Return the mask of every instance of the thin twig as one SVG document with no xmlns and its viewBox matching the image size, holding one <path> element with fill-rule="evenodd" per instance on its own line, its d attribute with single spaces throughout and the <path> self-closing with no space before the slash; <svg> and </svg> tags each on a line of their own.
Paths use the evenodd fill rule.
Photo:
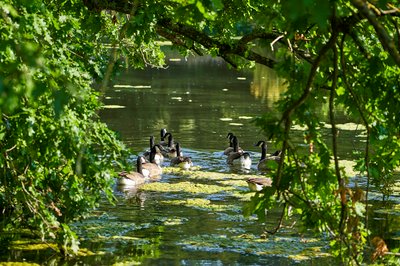
<svg viewBox="0 0 400 266">
<path fill-rule="evenodd" d="M 274 234 L 282 227 L 283 221 L 285 215 L 286 207 L 287 209 L 287 204 L 285 201 L 284 205 L 281 215 L 280 219 L 278 224 L 273 231 L 266 230 L 264 230 L 268 233 L 273 235 Z"/>
<path fill-rule="evenodd" d="M 342 71 L 342 78 L 345 86 L 347 90 L 349 90 L 350 94 L 354 101 L 357 109 L 360 115 L 365 127 L 367 131 L 366 143 L 365 152 L 365 156 L 364 158 L 367 177 L 366 195 L 365 199 L 366 209 L 366 213 L 368 213 L 368 198 L 370 182 L 369 160 L 370 130 L 370 126 L 366 116 L 365 117 L 365 112 L 361 105 L 360 101 L 356 94 L 353 90 L 349 83 L 347 76 L 347 71 L 344 53 L 344 49 L 345 35 L 344 35 L 340 44 L 340 60 Z M 365 215 L 365 227 L 368 228 L 368 215 Z"/>
<path fill-rule="evenodd" d="M 339 165 L 338 156 L 337 135 L 337 131 L 335 119 L 334 108 L 334 99 L 335 97 L 338 78 L 338 53 L 336 47 L 332 47 L 334 56 L 333 61 L 334 71 L 331 92 L 330 90 L 329 105 L 329 113 L 331 126 L 332 138 L 332 148 L 335 168 L 335 172 L 337 179 L 339 189 L 341 206 L 341 213 L 339 225 L 339 231 L 341 235 L 344 233 L 344 221 L 345 219 L 347 206 L 345 201 L 346 197 L 346 193 L 344 189 L 344 180 L 341 176 Z"/>
<path fill-rule="evenodd" d="M 294 111 L 306 101 L 310 94 L 312 90 L 312 84 L 314 80 L 318 68 L 323 58 L 329 50 L 335 43 L 337 38 L 336 32 L 334 32 L 327 43 L 322 47 L 317 57 L 313 63 L 309 74 L 306 86 L 303 91 L 303 93 L 300 98 L 297 99 L 290 107 L 285 110 L 279 123 L 280 124 L 284 121 L 284 139 L 283 141 L 281 159 L 278 168 L 277 177 L 277 181 L 275 185 L 277 188 L 279 194 L 280 185 L 280 181 L 282 177 L 283 171 L 283 165 L 286 153 L 288 147 L 289 133 L 291 125 L 291 116 Z"/>
<path fill-rule="evenodd" d="M 271 50 L 274 51 L 274 44 L 280 40 L 280 39 L 284 37 L 284 35 L 281 35 L 279 36 L 271 42 L 270 47 L 271 45 Z"/>
</svg>

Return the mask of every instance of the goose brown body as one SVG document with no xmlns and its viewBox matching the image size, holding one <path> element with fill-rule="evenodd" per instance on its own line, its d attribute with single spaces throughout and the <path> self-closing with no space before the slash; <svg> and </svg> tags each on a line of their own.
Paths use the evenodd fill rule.
<svg viewBox="0 0 400 266">
<path fill-rule="evenodd" d="M 157 147 L 155 146 L 153 146 L 151 150 L 150 155 L 149 162 L 146 162 L 146 161 L 142 163 L 142 171 L 145 176 L 150 177 L 154 177 L 159 176 L 162 174 L 162 170 L 161 166 L 156 163 L 155 158 L 157 151 Z"/>
<path fill-rule="evenodd" d="M 136 186 L 142 184 L 146 181 L 146 177 L 143 174 L 142 162 L 144 158 L 140 156 L 137 158 L 136 165 L 136 172 L 121 172 L 119 175 L 120 177 L 118 181 L 118 185 L 125 186 Z"/>
<path fill-rule="evenodd" d="M 270 187 L 272 184 L 272 180 L 269 178 L 265 178 L 259 177 L 261 178 L 253 177 L 255 178 L 250 178 L 246 180 L 247 183 L 250 190 L 257 192 L 262 190 L 266 187 Z"/>
<path fill-rule="evenodd" d="M 187 170 L 191 167 L 194 166 L 190 157 L 182 156 L 177 156 L 173 158 L 171 158 L 171 166 L 178 166 L 182 168 L 183 169 Z M 181 155 L 180 144 L 178 141 L 175 146 L 176 146 L 176 153 Z"/>
<path fill-rule="evenodd" d="M 236 165 L 242 167 L 240 168 L 250 169 L 252 163 L 250 153 L 241 151 L 239 149 L 239 144 L 238 140 L 236 136 L 233 136 L 232 140 L 233 144 L 233 150 L 230 154 L 229 152 L 226 162 L 230 165 Z"/>
<path fill-rule="evenodd" d="M 269 170 L 268 163 L 270 161 L 272 161 L 279 162 L 280 160 L 281 151 L 279 150 L 267 157 L 267 145 L 265 141 L 261 140 L 254 146 L 258 146 L 261 147 L 261 157 L 257 165 L 257 169 L 261 172 L 265 172 Z"/>
</svg>

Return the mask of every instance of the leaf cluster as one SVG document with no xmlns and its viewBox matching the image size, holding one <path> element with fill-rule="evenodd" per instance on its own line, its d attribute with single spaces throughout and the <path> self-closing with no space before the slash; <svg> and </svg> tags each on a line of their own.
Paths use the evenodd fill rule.
<svg viewBox="0 0 400 266">
<path fill-rule="evenodd" d="M 61 252 L 77 251 L 78 242 L 74 233 L 68 226 L 69 222 L 83 217 L 97 206 L 100 198 L 104 195 L 110 200 L 114 199 L 111 188 L 114 181 L 113 177 L 117 162 L 122 160 L 126 149 L 113 132 L 100 122 L 97 113 L 101 106 L 98 93 L 92 88 L 93 78 L 101 76 L 105 65 L 107 51 L 100 42 L 106 35 L 111 36 L 116 29 L 107 26 L 107 20 L 104 16 L 98 17 L 86 12 L 81 1 L 26 1 L 10 0 L 0 2 L 0 95 L 0 151 L 0 213 L 1 232 L 29 227 L 36 237 L 57 242 Z M 103 33 L 98 32 L 101 28 Z"/>
</svg>

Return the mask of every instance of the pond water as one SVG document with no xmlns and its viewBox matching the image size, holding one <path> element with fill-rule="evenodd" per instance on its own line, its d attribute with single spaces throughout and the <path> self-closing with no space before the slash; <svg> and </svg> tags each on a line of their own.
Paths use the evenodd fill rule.
<svg viewBox="0 0 400 266">
<path fill-rule="evenodd" d="M 229 68 L 222 60 L 208 57 L 193 57 L 183 58 L 170 56 L 167 69 L 129 70 L 117 77 L 108 91 L 105 100 L 106 107 L 101 113 L 101 119 L 117 132 L 134 153 L 140 153 L 147 149 L 150 135 L 154 135 L 158 143 L 160 128 L 166 128 L 181 145 L 185 154 L 191 156 L 194 162 L 194 171 L 182 172 L 165 166 L 161 179 L 138 188 L 115 188 L 117 203 L 113 206 L 104 200 L 90 218 L 73 226 L 78 233 L 85 256 L 68 259 L 57 257 L 49 250 L 35 251 L 14 250 L 1 257 L 7 261 L 16 258 L 48 265 L 60 264 L 67 265 L 250 265 L 336 265 L 326 252 L 329 247 L 328 239 L 318 239 L 303 231 L 295 220 L 286 221 L 281 231 L 275 235 L 266 236 L 265 229 L 273 230 L 282 212 L 279 206 L 267 214 L 266 220 L 259 220 L 255 217 L 244 217 L 243 210 L 255 193 L 248 190 L 245 180 L 249 177 L 258 174 L 254 169 L 260 154 L 259 148 L 253 145 L 258 141 L 267 137 L 251 122 L 253 118 L 266 112 L 274 112 L 273 103 L 285 89 L 283 83 L 271 70 L 257 66 L 255 70 L 237 71 Z M 253 158 L 253 169 L 245 173 L 227 166 L 222 152 L 228 144 L 226 136 L 229 131 L 238 136 L 241 147 L 249 151 Z M 356 141 L 357 132 L 342 130 L 345 136 L 343 146 L 350 147 L 342 151 L 341 157 L 349 160 L 354 145 L 345 145 Z M 396 222 L 389 224 L 383 229 L 380 218 L 374 221 L 378 229 L 393 234 L 400 231 Z M 278 148 L 272 143 L 268 143 L 268 154 Z M 302 134 L 299 130 L 298 145 L 303 143 Z M 390 217 L 398 222 L 397 215 Z M 137 154 L 132 154 L 133 162 Z"/>
<path fill-rule="evenodd" d="M 148 146 L 148 136 L 155 135 L 159 140 L 159 129 L 166 128 L 172 133 L 175 139 L 180 141 L 182 146 L 190 149 L 215 151 L 223 149 L 226 145 L 226 134 L 231 131 L 240 138 L 240 144 L 252 148 L 254 142 L 263 137 L 259 129 L 249 122 L 258 115 L 271 111 L 273 99 L 269 98 L 268 90 L 273 91 L 270 95 L 278 97 L 283 87 L 278 85 L 279 81 L 270 84 L 270 76 L 264 76 L 268 88 L 262 88 L 252 83 L 253 77 L 253 71 L 244 71 L 240 72 L 229 70 L 222 60 L 215 59 L 208 57 L 190 57 L 179 61 L 170 61 L 167 69 L 149 69 L 145 71 L 128 71 L 120 76 L 107 95 L 106 104 L 113 110 L 102 111 L 102 119 L 112 128 L 121 133 L 122 137 L 130 146 L 139 151 Z M 265 75 L 273 75 L 273 72 L 265 72 Z"/>
<path fill-rule="evenodd" d="M 275 238 L 261 238 L 265 227 L 273 229 L 280 214 L 279 208 L 269 214 L 267 221 L 259 221 L 254 217 L 246 218 L 242 216 L 243 201 L 248 200 L 255 193 L 249 193 L 245 180 L 249 174 L 257 174 L 254 169 L 249 173 L 242 173 L 227 166 L 222 152 L 228 144 L 226 136 L 228 132 L 232 132 L 239 137 L 240 146 L 251 152 L 255 164 L 260 155 L 260 148 L 253 146 L 257 141 L 266 138 L 260 130 L 251 122 L 253 118 L 267 112 L 273 112 L 273 103 L 285 89 L 282 82 L 270 69 L 258 67 L 255 71 L 236 71 L 229 68 L 222 60 L 209 57 L 172 58 L 169 61 L 167 69 L 148 69 L 144 71 L 128 71 L 117 78 L 107 94 L 106 102 L 106 110 L 101 113 L 101 117 L 111 128 L 120 133 L 123 140 L 135 151 L 139 153 L 147 149 L 150 135 L 154 135 L 159 142 L 159 130 L 164 127 L 173 134 L 175 140 L 180 142 L 184 153 L 192 157 L 196 170 L 205 174 L 206 178 L 193 178 L 193 173 L 187 176 L 171 173 L 164 174 L 159 182 L 168 184 L 170 190 L 120 191 L 116 193 L 120 200 L 117 208 L 107 206 L 107 219 L 112 219 L 117 225 L 125 227 L 119 223 L 135 224 L 139 228 L 126 230 L 131 235 L 147 241 L 142 245 L 133 243 L 121 245 L 110 244 L 110 252 L 115 256 L 127 258 L 125 249 L 130 251 L 129 259 L 138 260 L 141 264 L 202 265 L 242 264 L 249 265 L 284 265 L 301 263 L 312 264 L 318 256 L 324 257 L 327 243 L 311 238 L 294 236 L 297 229 L 289 228 Z M 198 185 L 217 186 L 216 191 L 187 193 L 187 188 L 178 184 L 187 183 Z M 228 182 L 232 183 L 239 196 L 224 188 Z M 276 150 L 274 143 L 268 143 L 269 150 Z M 314 249 L 320 250 L 320 255 L 315 255 Z M 301 242 L 305 243 L 301 249 L 297 245 Z M 88 248 L 94 250 L 92 244 Z M 307 255 L 313 253 L 315 257 Z M 238 176 L 232 177 L 237 172 Z"/>
</svg>

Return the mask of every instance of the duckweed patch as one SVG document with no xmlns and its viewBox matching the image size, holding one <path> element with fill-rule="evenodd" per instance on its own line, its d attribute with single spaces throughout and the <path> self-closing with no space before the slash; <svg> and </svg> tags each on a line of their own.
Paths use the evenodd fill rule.
<svg viewBox="0 0 400 266">
<path fill-rule="evenodd" d="M 228 250 L 232 252 L 243 254 L 250 254 L 259 256 L 270 257 L 275 256 L 289 258 L 299 261 L 311 259 L 317 257 L 328 257 L 332 256 L 327 251 L 326 242 L 324 241 L 313 238 L 289 237 L 271 237 L 263 239 L 257 236 L 250 234 L 246 234 L 229 237 L 229 236 L 222 234 L 213 234 L 209 235 L 194 236 L 180 243 L 185 249 L 194 250 L 220 252 Z"/>
<path fill-rule="evenodd" d="M 94 240 L 99 241 L 104 241 L 104 239 L 117 240 L 122 240 L 126 241 L 129 240 L 133 240 L 137 241 L 139 239 L 129 238 L 131 237 L 126 238 L 125 235 L 133 231 L 143 229 L 149 228 L 151 225 L 148 223 L 142 223 L 138 225 L 134 223 L 126 222 L 120 222 L 109 220 L 102 221 L 96 220 L 87 220 L 80 223 L 74 224 L 74 229 L 81 238 Z"/>
<path fill-rule="evenodd" d="M 209 185 L 184 181 L 183 182 L 173 183 L 147 183 L 140 187 L 141 190 L 146 191 L 169 192 L 184 192 L 192 194 L 212 194 L 219 193 L 222 191 L 230 191 L 235 189 L 233 187 L 229 187 L 214 185 Z"/>
<path fill-rule="evenodd" d="M 167 167 L 163 168 L 163 170 L 164 174 L 171 174 L 180 176 L 184 176 L 192 180 L 204 180 L 208 181 L 212 180 L 216 181 L 220 181 L 235 182 L 232 180 L 236 180 L 242 185 L 246 185 L 245 180 L 251 177 L 259 177 L 258 175 L 248 174 L 225 173 L 205 171 L 192 170 L 188 171 L 183 170 L 179 168 Z M 234 185 L 234 183 L 231 184 Z"/>
<path fill-rule="evenodd" d="M 175 225 L 173 226 L 180 225 L 181 225 L 188 221 L 188 218 L 169 218 L 164 221 L 164 223 L 166 226 L 170 226 Z"/>
<path fill-rule="evenodd" d="M 58 250 L 58 248 L 56 244 L 52 243 L 45 243 L 27 240 L 17 240 L 19 241 L 14 241 L 11 246 L 11 249 L 14 250 L 26 251 L 41 250 L 51 249 L 54 250 Z"/>
<path fill-rule="evenodd" d="M 218 213 L 218 215 L 217 220 L 229 222 L 239 222 L 237 223 L 243 222 L 247 220 L 249 219 L 247 217 L 246 219 L 243 215 L 239 214 L 234 215 L 230 214 L 222 213 Z"/>
<path fill-rule="evenodd" d="M 164 203 L 174 205 L 180 205 L 188 207 L 192 207 L 203 210 L 214 211 L 223 211 L 232 210 L 233 206 L 218 204 L 212 204 L 210 200 L 205 199 L 201 198 L 186 198 L 188 199 L 179 200 L 175 200 L 165 201 L 161 202 Z"/>
<path fill-rule="evenodd" d="M 253 193 L 246 193 L 249 192 L 246 180 L 251 177 L 259 177 L 256 175 L 243 175 L 232 173 L 223 173 L 199 171 L 186 171 L 178 168 L 166 167 L 164 171 L 165 174 L 176 175 L 182 177 L 182 181 L 174 183 L 163 183 L 157 182 L 145 184 L 139 188 L 144 191 L 149 191 L 177 193 L 183 192 L 193 194 L 203 194 L 212 195 L 223 194 L 226 196 L 232 196 L 244 201 L 249 201 Z"/>
</svg>

